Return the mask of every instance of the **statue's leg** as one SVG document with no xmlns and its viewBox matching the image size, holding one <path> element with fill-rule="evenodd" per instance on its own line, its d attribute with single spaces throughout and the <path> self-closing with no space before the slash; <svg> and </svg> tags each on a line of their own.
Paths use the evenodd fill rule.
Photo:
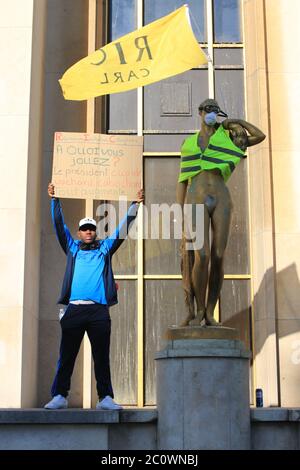
<svg viewBox="0 0 300 470">
<path fill-rule="evenodd" d="M 208 268 L 210 255 L 209 238 L 209 229 L 210 219 L 208 211 L 204 205 L 204 242 L 203 247 L 199 250 L 195 250 L 194 255 L 194 264 L 192 272 L 192 284 L 196 300 L 197 308 L 197 313 L 195 319 L 189 322 L 189 325 L 200 325 L 205 316 L 205 307 L 206 295 L 208 279 Z"/>
<path fill-rule="evenodd" d="M 224 276 L 224 255 L 228 239 L 230 229 L 232 210 L 232 205 L 229 193 L 226 190 L 225 194 L 221 194 L 218 199 L 218 203 L 212 215 L 212 226 L 213 238 L 211 252 L 211 261 L 209 282 L 208 295 L 206 314 L 206 324 L 211 326 L 220 324 L 213 318 L 215 307 L 219 298 Z"/>
<path fill-rule="evenodd" d="M 193 290 L 192 281 L 192 271 L 194 263 L 194 250 L 186 250 L 186 244 L 192 242 L 183 237 L 181 244 L 180 250 L 181 254 L 181 264 L 182 284 L 184 292 L 185 300 L 186 315 L 180 326 L 185 327 L 189 325 L 189 322 L 195 318 L 194 294 Z"/>
</svg>

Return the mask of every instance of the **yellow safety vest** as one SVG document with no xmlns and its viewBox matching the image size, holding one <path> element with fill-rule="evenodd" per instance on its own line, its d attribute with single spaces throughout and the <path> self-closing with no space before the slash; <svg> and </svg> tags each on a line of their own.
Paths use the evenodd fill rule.
<svg viewBox="0 0 300 470">
<path fill-rule="evenodd" d="M 204 171 L 219 169 L 225 181 L 227 181 L 242 158 L 246 158 L 244 152 L 233 143 L 227 130 L 226 131 L 221 124 L 214 134 L 210 137 L 208 145 L 203 152 L 198 145 L 198 138 L 199 132 L 187 138 L 184 142 L 181 148 L 181 158 L 180 173 L 178 181 L 181 182 L 185 181 Z"/>
</svg>

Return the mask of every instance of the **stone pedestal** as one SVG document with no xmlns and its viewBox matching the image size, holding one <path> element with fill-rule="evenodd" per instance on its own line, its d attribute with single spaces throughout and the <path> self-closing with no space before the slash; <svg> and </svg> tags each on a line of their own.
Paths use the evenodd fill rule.
<svg viewBox="0 0 300 470">
<path fill-rule="evenodd" d="M 249 361 L 250 353 L 245 348 L 243 343 L 233 338 L 236 334 L 235 330 L 229 328 L 215 327 L 189 327 L 185 328 L 170 328 L 167 335 L 169 339 L 165 348 L 156 354 L 157 378 L 158 438 L 158 449 L 187 449 L 191 450 L 204 449 L 210 450 L 217 449 L 250 449 L 249 369 Z"/>
</svg>

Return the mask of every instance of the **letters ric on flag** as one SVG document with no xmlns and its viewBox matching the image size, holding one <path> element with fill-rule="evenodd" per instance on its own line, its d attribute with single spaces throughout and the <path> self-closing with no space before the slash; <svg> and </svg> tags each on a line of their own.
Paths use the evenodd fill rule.
<svg viewBox="0 0 300 470">
<path fill-rule="evenodd" d="M 129 82 L 134 79 L 146 78 L 150 74 L 150 70 L 146 68 L 141 68 L 134 71 L 131 69 L 126 77 L 122 72 L 122 70 L 114 72 L 112 77 L 108 77 L 108 73 L 106 72 L 103 73 L 103 81 L 99 82 L 102 84 L 110 83 L 112 80 L 115 84 L 119 81 L 123 83 L 127 81 Z M 150 60 L 154 60 L 153 59 L 148 41 L 147 36 L 139 36 L 134 39 L 134 45 L 138 52 L 136 62 L 140 62 L 142 59 L 144 51 Z M 122 46 L 122 42 L 115 42 L 111 44 L 116 48 L 120 61 L 120 65 L 127 64 L 125 55 Z M 106 61 L 107 57 L 107 52 L 102 48 L 98 50 L 102 54 L 102 58 L 96 63 L 92 63 L 92 65 L 100 66 Z"/>
</svg>

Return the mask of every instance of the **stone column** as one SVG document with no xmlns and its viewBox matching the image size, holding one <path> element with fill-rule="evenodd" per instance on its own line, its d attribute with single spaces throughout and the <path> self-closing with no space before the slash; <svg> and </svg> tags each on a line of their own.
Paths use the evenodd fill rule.
<svg viewBox="0 0 300 470">
<path fill-rule="evenodd" d="M 250 449 L 249 369 L 249 353 L 241 342 L 233 338 L 235 330 L 227 328 L 217 328 L 190 327 L 169 329 L 169 340 L 164 350 L 156 353 L 157 377 L 158 439 L 158 449 L 195 450 Z"/>
<path fill-rule="evenodd" d="M 300 114 L 299 102 L 300 94 L 299 89 L 300 65 L 297 59 L 300 51 L 298 18 L 300 14 L 300 0 L 244 0 L 244 32 L 246 77 L 247 119 L 257 125 L 268 135 L 263 144 L 249 148 L 248 157 L 250 181 L 252 257 L 252 265 L 254 300 L 253 305 L 254 319 L 254 366 L 256 386 L 264 390 L 264 405 L 297 407 L 300 403 L 299 384 L 300 304 L 299 290 L 300 242 L 299 179 L 298 165 L 300 154 L 298 139 L 298 126 Z"/>
<path fill-rule="evenodd" d="M 266 0 L 265 6 L 267 73 L 270 121 L 269 130 L 271 149 L 272 167 L 274 226 L 276 281 L 276 294 L 277 306 L 276 319 L 279 361 L 280 405 L 284 407 L 300 407 L 300 395 L 299 391 L 300 381 L 299 353 L 300 349 L 300 299 L 299 292 L 300 280 L 299 276 L 300 262 L 300 221 L 299 198 L 300 194 L 299 175 L 299 166 L 300 150 L 299 146 L 300 92 L 299 82 L 300 78 L 300 66 L 298 58 L 300 53 L 299 34 L 299 28 L 300 2 L 296 0 L 278 0 L 274 2 Z"/>
<path fill-rule="evenodd" d="M 254 348 L 253 367 L 255 388 L 262 388 L 264 395 L 264 405 L 269 406 L 278 406 L 278 380 L 276 316 L 276 266 L 274 239 L 274 223 L 272 181 L 272 166 L 271 143 L 269 127 L 270 121 L 273 120 L 269 107 L 267 71 L 268 67 L 266 54 L 267 50 L 265 28 L 265 2 L 261 0 L 244 1 L 244 33 L 245 55 L 246 93 L 247 120 L 260 128 L 267 136 L 263 143 L 249 148 L 247 161 L 249 173 L 250 216 L 251 258 L 251 264 L 253 295 L 252 313 L 253 317 L 253 333 Z M 277 8 L 277 2 L 271 2 L 274 8 Z M 280 92 L 278 87 L 276 94 Z"/>
<path fill-rule="evenodd" d="M 0 65 L 0 135 L 1 147 L 0 154 L 1 174 L 0 229 L 3 236 L 0 251 L 1 278 L 0 289 L 0 374 L 1 378 L 0 397 L 0 407 L 31 407 L 36 405 L 37 371 L 38 316 L 39 311 L 40 225 L 40 188 L 42 133 L 43 120 L 42 115 L 43 98 L 45 17 L 46 1 L 25 0 L 8 2 L 0 0 L 0 50 L 2 59 Z"/>
</svg>

